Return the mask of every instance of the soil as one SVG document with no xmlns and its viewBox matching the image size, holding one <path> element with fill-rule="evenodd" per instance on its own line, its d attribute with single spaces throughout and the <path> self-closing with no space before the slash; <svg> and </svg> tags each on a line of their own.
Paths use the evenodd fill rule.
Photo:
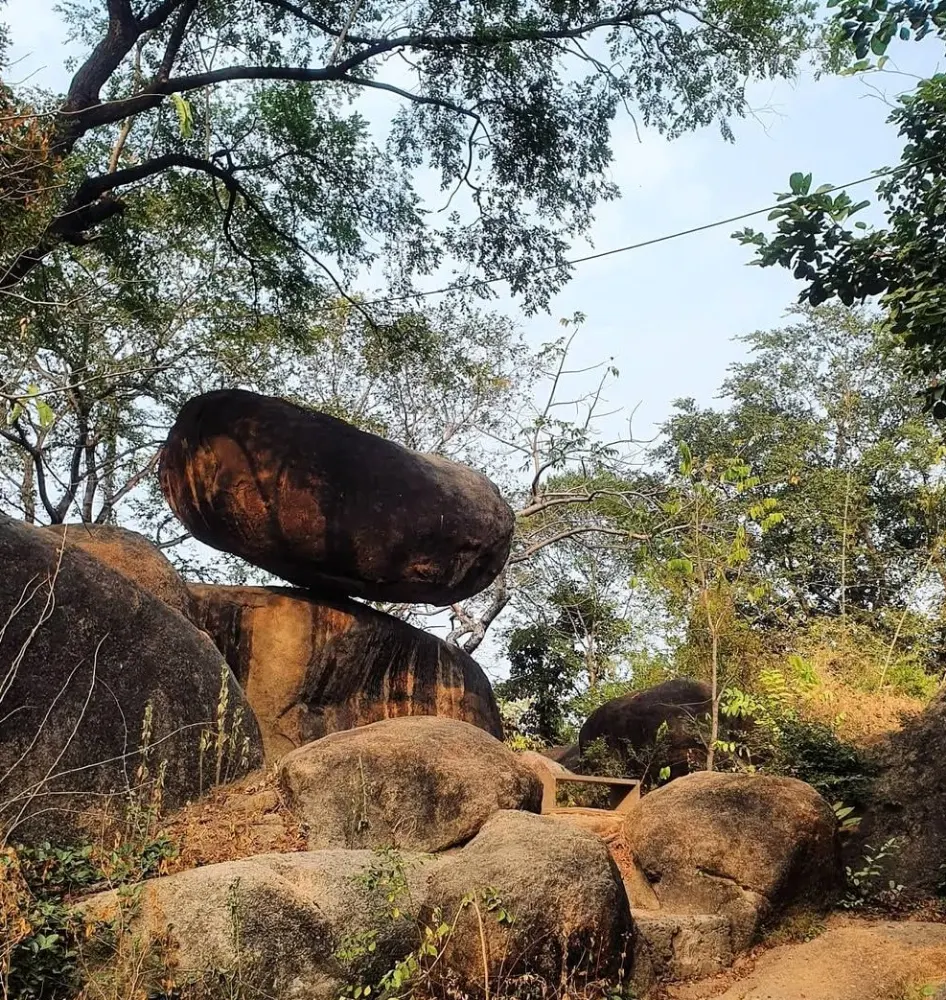
<svg viewBox="0 0 946 1000">
<path fill-rule="evenodd" d="M 921 921 L 881 921 L 837 915 L 828 919 L 824 932 L 807 942 L 783 944 L 744 955 L 730 970 L 712 979 L 666 987 L 658 996 L 662 1000 L 839 1000 L 918 1000 L 922 997 L 946 995 L 946 925 Z"/>
</svg>

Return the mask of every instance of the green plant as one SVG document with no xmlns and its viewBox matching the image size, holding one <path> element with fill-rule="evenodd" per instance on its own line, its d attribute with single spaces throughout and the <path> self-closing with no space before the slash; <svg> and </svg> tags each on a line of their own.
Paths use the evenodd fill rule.
<svg viewBox="0 0 946 1000">
<path fill-rule="evenodd" d="M 840 739 L 828 725 L 787 715 L 780 720 L 776 759 L 772 763 L 771 770 L 806 781 L 814 787 L 831 802 L 839 800 L 857 805 L 864 803 L 874 769 L 865 757 L 855 746 Z"/>
<path fill-rule="evenodd" d="M 832 809 L 838 822 L 840 831 L 844 833 L 852 832 L 858 828 L 862 818 L 853 815 L 854 807 L 846 805 L 839 801 L 832 804 Z"/>
<path fill-rule="evenodd" d="M 505 738 L 504 742 L 509 748 L 515 752 L 520 752 L 531 751 L 540 752 L 546 749 L 548 745 L 545 741 L 539 738 L 520 733 L 513 733 Z"/>
<path fill-rule="evenodd" d="M 440 906 L 422 914 L 416 910 L 411 897 L 407 869 L 416 862 L 406 860 L 393 848 L 376 851 L 375 861 L 355 881 L 368 890 L 380 894 L 386 905 L 386 920 L 412 923 L 416 934 L 416 945 L 404 955 L 392 958 L 389 967 L 379 974 L 370 975 L 373 963 L 378 958 L 380 929 L 376 928 L 345 936 L 334 955 L 348 970 L 354 981 L 344 987 L 340 1000 L 393 1000 L 414 996 L 417 992 L 432 994 L 434 970 L 442 960 L 462 913 L 470 907 L 476 912 L 481 943 L 486 948 L 482 921 L 484 912 L 501 925 L 510 928 L 516 919 L 496 887 L 486 887 L 478 892 L 466 892 L 451 918 L 446 918 Z M 488 990 L 489 972 L 484 951 L 484 980 Z"/>
<path fill-rule="evenodd" d="M 45 1000 L 76 995 L 81 985 L 79 944 L 99 933 L 106 937 L 110 928 L 89 924 L 70 904 L 74 897 L 110 888 L 127 887 L 159 872 L 164 861 L 174 856 L 177 848 L 164 837 L 141 846 L 126 844 L 111 850 L 88 844 L 64 848 L 46 843 L 31 847 L 21 846 L 8 847 L 0 856 L 0 931 L 4 932 L 0 950 L 0 994 L 7 1000 Z"/>
<path fill-rule="evenodd" d="M 896 853 L 899 847 L 899 838 L 890 838 L 877 848 L 867 845 L 859 868 L 853 869 L 849 866 L 845 867 L 847 890 L 841 902 L 841 906 L 846 909 L 857 909 L 875 900 L 882 894 L 899 895 L 905 887 L 892 880 L 885 880 L 885 861 Z"/>
</svg>

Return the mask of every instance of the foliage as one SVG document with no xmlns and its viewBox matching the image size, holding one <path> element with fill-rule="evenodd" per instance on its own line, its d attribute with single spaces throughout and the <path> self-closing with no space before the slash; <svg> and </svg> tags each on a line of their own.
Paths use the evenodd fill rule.
<svg viewBox="0 0 946 1000">
<path fill-rule="evenodd" d="M 47 843 L 32 847 L 20 846 L 6 847 L 0 855 L 0 963 L 0 991 L 11 1000 L 45 1000 L 76 995 L 81 985 L 79 945 L 104 929 L 92 926 L 70 906 L 74 897 L 103 890 L 130 886 L 161 872 L 165 862 L 176 854 L 176 847 L 161 836 L 144 844 L 123 844 L 109 851 L 91 844 L 57 848 Z"/>
<path fill-rule="evenodd" d="M 726 716 L 740 716 L 752 723 L 748 733 L 751 754 L 758 762 L 761 770 L 802 780 L 813 786 L 829 801 L 841 800 L 844 804 L 863 805 L 875 769 L 864 753 L 838 736 L 833 727 L 806 714 L 806 696 L 818 682 L 807 670 L 807 663 L 793 654 L 784 667 L 762 669 L 757 680 L 755 695 L 730 689 L 726 692 L 724 710 Z"/>
<path fill-rule="evenodd" d="M 587 744 L 582 751 L 582 770 L 585 774 L 608 777 L 625 777 L 627 773 L 627 766 L 620 756 L 613 751 L 605 737 L 599 737 Z"/>
<path fill-rule="evenodd" d="M 697 461 L 687 443 L 682 442 L 678 470 L 670 482 L 663 508 L 674 529 L 656 549 L 648 580 L 666 593 L 669 601 L 687 621 L 691 646 L 702 653 L 699 675 L 709 678 L 711 690 L 711 728 L 707 743 L 707 770 L 713 770 L 720 732 L 720 704 L 728 679 L 732 680 L 733 638 L 741 632 L 740 618 L 761 602 L 768 590 L 768 580 L 753 571 L 751 552 L 758 539 L 784 519 L 775 498 L 765 495 L 760 480 L 742 459 L 715 456 Z"/>
<path fill-rule="evenodd" d="M 897 838 L 891 838 L 876 848 L 867 844 L 859 867 L 855 869 L 846 865 L 847 892 L 841 901 L 841 906 L 847 909 L 858 909 L 877 900 L 882 896 L 890 895 L 897 896 L 905 887 L 885 878 L 886 870 L 885 861 L 897 852 L 899 845 Z"/>
<path fill-rule="evenodd" d="M 419 992 L 437 996 L 434 986 L 447 972 L 443 969 L 437 969 L 457 928 L 460 917 L 466 909 L 475 909 L 480 924 L 485 915 L 508 928 L 516 921 L 496 887 L 488 886 L 465 894 L 453 915 L 445 915 L 440 906 L 421 913 L 411 897 L 408 869 L 415 862 L 407 860 L 395 849 L 375 851 L 375 857 L 365 872 L 354 878 L 359 885 L 383 898 L 387 920 L 410 924 L 416 933 L 416 946 L 404 955 L 393 957 L 379 955 L 379 939 L 383 928 L 373 928 L 344 938 L 334 954 L 354 980 L 344 988 L 341 1000 L 365 1000 L 370 997 L 386 1000 L 413 996 Z M 379 975 L 369 973 L 380 958 L 392 964 Z M 490 971 L 484 968 L 483 974 L 488 984 Z"/>
<path fill-rule="evenodd" d="M 299 302 L 332 284 L 327 275 L 383 263 L 392 286 L 405 295 L 415 276 L 431 274 L 447 262 L 491 280 L 502 278 L 531 306 L 541 306 L 568 275 L 564 257 L 570 239 L 588 227 L 594 205 L 617 194 L 607 175 L 612 158 L 608 132 L 619 110 L 634 103 L 642 122 L 672 136 L 717 120 L 728 136 L 730 118 L 747 112 L 746 85 L 753 77 L 791 76 L 809 38 L 813 6 L 788 0 L 708 0 L 653 10 L 602 0 L 547 4 L 524 0 L 477 0 L 465 4 L 376 2 L 356 5 L 336 0 L 300 4 L 261 0 L 235 6 L 204 2 L 153 4 L 136 13 L 130 4 L 72 0 L 60 7 L 83 51 L 65 96 L 37 95 L 45 160 L 65 181 L 53 186 L 52 203 L 25 210 L 22 236 L 5 247 L 0 283 L 39 300 L 37 263 L 103 232 L 120 234 L 124 215 L 170 178 L 188 177 L 201 189 L 200 201 L 237 252 L 250 261 L 260 294 Z M 366 114 L 372 99 L 383 102 L 386 131 L 371 128 Z M 21 208 L 3 185 L 0 197 L 6 212 Z M 444 196 L 438 201 L 423 198 L 427 178 Z"/>
<path fill-rule="evenodd" d="M 521 718 L 520 727 L 526 732 L 549 744 L 556 744 L 562 740 L 565 723 L 565 705 L 575 688 L 577 669 L 564 650 L 557 649 L 547 631 L 540 625 L 532 625 L 512 631 L 508 640 L 507 655 L 510 666 L 508 679 L 496 686 L 500 698 L 529 698 L 529 707 Z"/>
<path fill-rule="evenodd" d="M 567 727 L 571 721 L 571 701 L 582 690 L 594 690 L 609 671 L 612 658 L 620 652 L 630 633 L 630 626 L 613 603 L 569 580 L 560 582 L 546 600 L 542 621 L 508 631 L 506 651 L 510 666 L 508 679 L 499 685 L 498 692 L 505 699 L 529 699 L 529 706 L 519 724 L 543 741 L 553 744 L 568 739 Z"/>
<path fill-rule="evenodd" d="M 796 172 L 790 177 L 790 191 L 777 196 L 784 206 L 772 212 L 769 219 L 778 223 L 772 237 L 748 228 L 733 236 L 756 250 L 755 265 L 788 267 L 805 285 L 799 299 L 814 306 L 835 298 L 847 305 L 879 295 L 883 311 L 883 329 L 900 348 L 903 362 L 916 373 L 941 375 L 946 359 L 944 276 L 942 253 L 946 224 L 943 129 L 946 122 L 946 76 L 938 74 L 920 82 L 912 93 L 902 96 L 889 118 L 904 142 L 900 163 L 877 184 L 877 195 L 886 216 L 886 227 L 873 229 L 864 221 L 849 221 L 870 204 L 868 199 L 857 200 L 824 184 L 812 190 L 812 175 Z M 851 50 L 857 60 L 850 72 L 884 67 L 888 45 L 896 37 L 921 39 L 932 32 L 942 41 L 946 22 L 942 3 L 925 0 L 835 0 L 836 67 Z M 946 415 L 943 391 L 934 389 L 927 394 L 927 405 L 938 418 Z M 879 56 L 875 67 L 869 56 Z"/>
<path fill-rule="evenodd" d="M 878 336 L 876 317 L 868 312 L 824 306 L 819 309 L 795 309 L 793 324 L 747 336 L 750 360 L 732 365 L 721 392 L 730 405 L 724 410 L 698 409 L 692 401 L 682 400 L 664 429 L 668 439 L 657 454 L 668 467 L 677 442 L 687 441 L 702 454 L 736 454 L 753 467 L 785 518 L 759 538 L 753 552 L 755 570 L 773 582 L 766 624 L 781 627 L 822 617 L 903 607 L 941 575 L 944 507 L 942 440 L 916 412 L 911 385 Z"/>
<path fill-rule="evenodd" d="M 868 788 L 873 774 L 872 767 L 862 752 L 852 745 L 843 741 L 826 724 L 787 715 L 780 720 L 776 756 L 767 769 L 802 780 L 813 786 L 829 801 L 840 800 L 846 804 L 861 805 L 865 802 Z"/>
</svg>

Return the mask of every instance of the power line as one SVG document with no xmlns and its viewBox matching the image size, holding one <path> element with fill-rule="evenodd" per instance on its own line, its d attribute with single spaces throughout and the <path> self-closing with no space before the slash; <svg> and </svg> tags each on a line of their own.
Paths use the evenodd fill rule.
<svg viewBox="0 0 946 1000">
<path fill-rule="evenodd" d="M 530 273 L 540 274 L 565 266 L 571 266 L 655 245 L 745 220 L 792 204 L 808 196 L 803 195 L 744 213 L 628 245 L 594 253 L 555 264 L 536 268 Z M 456 290 L 495 284 L 509 279 L 498 276 L 490 278 L 477 279 L 470 282 L 458 282 L 434 289 L 373 300 L 362 304 L 366 307 L 389 304 L 443 294 Z M 832 186 L 819 193 L 826 194 L 852 187 L 922 165 L 938 158 L 944 154 L 935 154 L 927 158 L 907 165 L 885 169 L 849 182 Z"/>
</svg>

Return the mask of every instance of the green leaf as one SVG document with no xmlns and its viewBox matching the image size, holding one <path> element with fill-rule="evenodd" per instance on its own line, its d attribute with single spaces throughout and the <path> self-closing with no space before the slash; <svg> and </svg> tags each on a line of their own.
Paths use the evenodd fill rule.
<svg viewBox="0 0 946 1000">
<path fill-rule="evenodd" d="M 792 194 L 798 196 L 803 195 L 807 192 L 804 187 L 805 175 L 800 172 L 793 172 L 790 177 L 789 182 Z"/>
<path fill-rule="evenodd" d="M 36 398 L 36 404 L 37 412 L 41 429 L 49 429 L 55 420 L 55 414 L 51 407 L 41 398 Z"/>
<path fill-rule="evenodd" d="M 177 92 L 170 95 L 176 111 L 179 122 L 181 136 L 185 139 L 191 138 L 193 133 L 193 122 L 190 102 Z"/>
</svg>

